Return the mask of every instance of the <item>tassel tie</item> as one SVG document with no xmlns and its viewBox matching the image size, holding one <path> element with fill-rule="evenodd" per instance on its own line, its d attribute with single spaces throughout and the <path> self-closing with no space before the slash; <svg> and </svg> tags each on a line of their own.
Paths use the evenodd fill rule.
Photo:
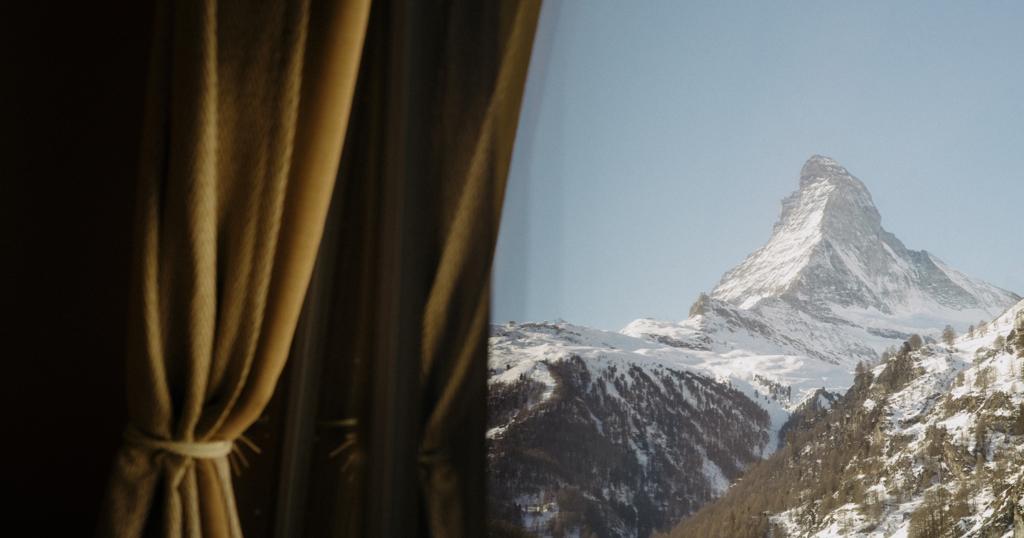
<svg viewBox="0 0 1024 538">
<path fill-rule="evenodd" d="M 328 459 L 332 459 L 341 456 L 343 459 L 340 469 L 342 473 L 346 472 L 354 465 L 358 465 L 360 461 L 360 452 L 358 449 L 358 436 L 356 428 L 358 427 L 358 419 L 354 418 L 347 418 L 339 420 L 320 421 L 319 426 L 326 428 L 336 428 L 344 430 L 349 430 L 345 434 L 341 444 L 329 452 Z"/>
<path fill-rule="evenodd" d="M 144 433 L 135 427 L 129 426 L 124 433 L 124 438 L 127 443 L 152 451 L 160 451 L 192 459 L 215 459 L 227 457 L 232 469 L 236 476 L 241 472 L 242 467 L 249 467 L 249 462 L 244 453 L 235 442 L 227 440 L 197 441 L 173 441 L 152 437 Z M 256 454 L 261 454 L 260 448 L 243 434 L 237 440 Z"/>
</svg>

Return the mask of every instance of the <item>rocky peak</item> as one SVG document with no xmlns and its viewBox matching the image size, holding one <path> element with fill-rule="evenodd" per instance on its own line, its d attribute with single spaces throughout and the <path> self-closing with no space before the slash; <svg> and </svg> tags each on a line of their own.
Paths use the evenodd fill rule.
<svg viewBox="0 0 1024 538">
<path fill-rule="evenodd" d="M 843 232 L 856 227 L 860 233 L 875 235 L 883 233 L 881 226 L 881 217 L 866 186 L 837 162 L 829 157 L 814 155 L 806 161 L 801 170 L 799 189 L 783 201 L 783 210 L 779 221 L 776 225 L 776 232 L 780 229 L 816 229 L 827 235 L 841 235 L 836 239 L 844 239 Z"/>
<path fill-rule="evenodd" d="M 969 315 L 990 316 L 1016 301 L 1016 296 L 952 270 L 926 252 L 911 251 L 881 226 L 881 217 L 866 186 L 835 160 L 815 154 L 802 166 L 798 189 L 783 201 L 781 214 L 768 243 L 726 274 L 710 296 L 746 309 L 753 308 L 767 299 L 780 298 L 809 308 L 821 316 L 840 308 L 870 309 L 886 317 L 898 313 L 916 326 L 948 318 L 946 310 L 954 312 L 953 318 L 967 320 Z"/>
<path fill-rule="evenodd" d="M 804 188 L 810 184 L 822 180 L 827 180 L 831 178 L 852 178 L 848 171 L 836 161 L 829 157 L 816 154 L 810 157 L 804 164 L 801 170 L 800 183 L 800 187 Z"/>
</svg>

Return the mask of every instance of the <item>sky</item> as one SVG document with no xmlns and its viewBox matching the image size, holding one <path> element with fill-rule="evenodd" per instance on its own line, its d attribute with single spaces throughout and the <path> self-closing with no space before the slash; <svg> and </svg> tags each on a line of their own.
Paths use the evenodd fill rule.
<svg viewBox="0 0 1024 538">
<path fill-rule="evenodd" d="M 796 189 L 801 165 L 814 153 L 832 156 L 867 185 L 883 218 L 882 225 L 914 250 L 928 250 L 959 270 L 1024 295 L 1024 31 L 1024 2 L 781 2 L 561 0 L 543 3 L 509 178 L 494 269 L 492 322 L 556 320 L 616 331 L 637 317 L 682 320 L 699 293 L 713 289 L 723 274 L 768 240 L 783 198 Z"/>
</svg>

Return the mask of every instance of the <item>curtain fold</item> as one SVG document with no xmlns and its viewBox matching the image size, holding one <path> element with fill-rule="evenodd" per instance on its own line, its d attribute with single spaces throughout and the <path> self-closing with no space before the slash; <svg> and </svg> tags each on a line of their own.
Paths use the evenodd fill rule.
<svg viewBox="0 0 1024 538">
<path fill-rule="evenodd" d="M 316 254 L 335 179 L 354 89 L 369 10 L 369 0 L 251 2 L 212 0 L 161 3 L 157 9 L 141 155 L 134 277 L 126 370 L 130 424 L 115 462 L 100 531 L 103 536 L 239 537 L 242 531 L 234 505 L 228 452 L 246 449 L 235 442 L 256 419 L 268 401 L 285 362 Z"/>
<path fill-rule="evenodd" d="M 375 3 L 372 10 L 341 175 L 365 179 L 340 187 L 340 232 L 336 245 L 339 262 L 328 325 L 335 328 L 326 357 L 322 385 L 346 389 L 321 391 L 319 443 L 314 452 L 311 490 L 319 497 L 334 495 L 335 503 L 309 504 L 306 514 L 309 536 L 457 537 L 486 535 L 486 387 L 490 276 L 503 198 L 540 3 L 534 0 L 502 2 L 452 1 L 437 3 Z"/>
<path fill-rule="evenodd" d="M 421 380 L 426 390 L 425 423 L 420 444 L 421 480 L 431 536 L 450 537 L 484 534 L 486 498 L 484 482 L 487 385 L 487 343 L 489 328 L 491 266 L 496 245 L 502 206 L 528 66 L 541 3 L 522 1 L 506 7 L 496 24 L 498 62 L 491 89 L 481 104 L 482 114 L 474 119 L 475 140 L 467 144 L 462 155 L 447 166 L 443 177 L 452 196 L 441 216 L 440 254 L 423 313 Z"/>
</svg>

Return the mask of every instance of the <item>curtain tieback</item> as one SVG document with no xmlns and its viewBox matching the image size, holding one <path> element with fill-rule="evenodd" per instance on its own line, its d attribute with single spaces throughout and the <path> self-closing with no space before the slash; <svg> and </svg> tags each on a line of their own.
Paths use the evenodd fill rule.
<svg viewBox="0 0 1024 538">
<path fill-rule="evenodd" d="M 155 451 L 162 451 L 181 456 L 197 459 L 214 459 L 228 456 L 232 451 L 234 445 L 232 441 L 219 440 L 213 441 L 171 441 L 152 437 L 144 433 L 134 426 L 129 426 L 124 433 L 125 441 L 136 446 Z"/>
<path fill-rule="evenodd" d="M 450 459 L 447 452 L 439 448 L 420 448 L 418 456 L 420 466 L 433 467 L 449 463 Z"/>
</svg>

